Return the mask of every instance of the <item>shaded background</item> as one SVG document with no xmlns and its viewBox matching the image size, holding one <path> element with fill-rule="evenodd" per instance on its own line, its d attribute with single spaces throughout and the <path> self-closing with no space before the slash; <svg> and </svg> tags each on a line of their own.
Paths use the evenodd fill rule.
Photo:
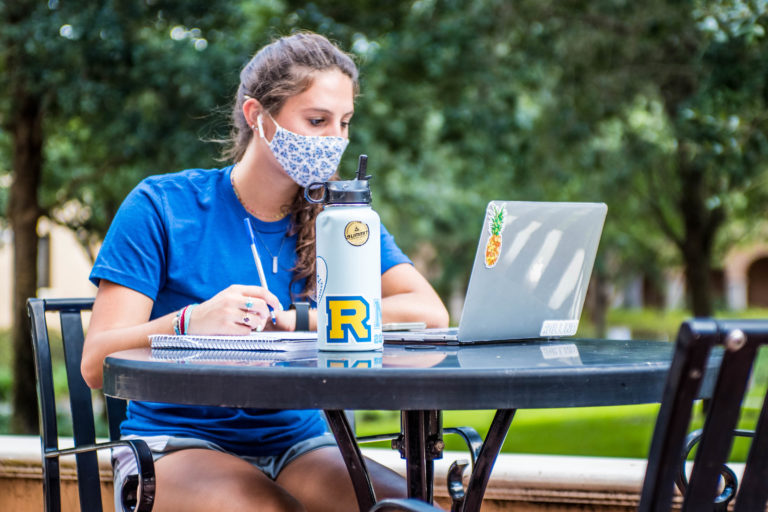
<svg viewBox="0 0 768 512">
<path fill-rule="evenodd" d="M 605 201 L 610 208 L 590 291 L 589 313 L 600 335 L 612 287 L 625 285 L 629 277 L 641 274 L 660 282 L 667 267 L 683 267 L 690 313 L 703 316 L 714 312 L 711 270 L 734 243 L 761 239 L 768 197 L 768 55 L 766 1 L 553 1 L 449 0 L 333 2 L 253 1 L 170 1 L 0 0 L 0 222 L 14 234 L 13 432 L 37 432 L 34 381 L 24 300 L 37 292 L 37 222 L 42 215 L 72 228 L 92 256 L 125 194 L 144 176 L 191 167 L 221 166 L 219 141 L 228 135 L 227 119 L 240 68 L 259 47 L 276 37 L 302 29 L 319 31 L 355 55 L 361 71 L 361 91 L 341 175 L 352 177 L 358 154 L 368 153 L 376 209 L 405 251 L 412 255 L 445 300 L 464 291 L 486 202 L 491 199 Z"/>
</svg>

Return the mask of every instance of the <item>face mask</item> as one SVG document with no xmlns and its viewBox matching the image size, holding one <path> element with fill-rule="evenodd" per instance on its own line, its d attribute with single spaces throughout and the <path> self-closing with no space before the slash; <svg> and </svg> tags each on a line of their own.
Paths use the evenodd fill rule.
<svg viewBox="0 0 768 512">
<path fill-rule="evenodd" d="M 336 136 L 313 136 L 301 135 L 282 128 L 272 119 L 277 129 L 271 141 L 266 141 L 260 113 L 257 119 L 258 128 L 260 137 L 264 139 L 284 171 L 300 186 L 305 187 L 314 182 L 327 182 L 337 170 L 341 158 L 348 144 L 348 139 Z"/>
</svg>

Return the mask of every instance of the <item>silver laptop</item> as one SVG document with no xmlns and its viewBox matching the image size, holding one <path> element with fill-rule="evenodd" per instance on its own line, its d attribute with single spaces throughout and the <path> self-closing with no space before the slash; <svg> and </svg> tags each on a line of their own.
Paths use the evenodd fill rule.
<svg viewBox="0 0 768 512">
<path fill-rule="evenodd" d="M 572 336 L 577 330 L 607 210 L 605 203 L 491 201 L 487 208 L 458 328 L 383 332 L 385 341 L 439 341 L 463 343 Z"/>
</svg>

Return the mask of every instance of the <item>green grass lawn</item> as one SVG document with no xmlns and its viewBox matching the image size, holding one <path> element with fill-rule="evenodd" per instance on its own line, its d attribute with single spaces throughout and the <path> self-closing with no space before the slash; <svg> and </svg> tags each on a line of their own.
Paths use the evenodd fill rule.
<svg viewBox="0 0 768 512">
<path fill-rule="evenodd" d="M 507 453 L 522 453 L 630 457 L 646 457 L 658 408 L 657 404 L 633 406 L 520 410 L 515 415 L 502 450 Z M 357 413 L 357 430 L 360 435 L 396 431 L 399 426 L 399 412 L 376 412 Z M 443 422 L 445 426 L 455 426 L 468 425 L 473 427 L 484 437 L 493 418 L 494 411 L 450 411 L 444 413 Z M 464 450 L 463 442 L 456 436 L 446 435 L 444 439 L 448 450 Z"/>
<path fill-rule="evenodd" d="M 523 410 L 517 411 L 502 449 L 502 453 L 517 453 L 646 458 L 659 407 L 658 403 L 628 406 Z M 356 413 L 357 435 L 368 435 L 399 431 L 399 413 L 394 411 L 365 411 Z M 444 426 L 472 426 L 484 437 L 492 420 L 494 411 L 451 411 L 445 413 L 443 419 Z M 744 462 L 748 448 L 748 441 L 739 439 L 735 444 L 731 460 Z M 759 410 L 747 408 L 741 422 L 741 428 L 754 428 Z M 446 450 L 465 450 L 465 445 L 457 436 L 445 435 Z M 697 407 L 691 429 L 700 427 L 702 423 L 701 408 Z M 373 446 L 390 446 L 386 441 Z"/>
<path fill-rule="evenodd" d="M 692 317 L 689 311 L 679 310 L 633 309 L 613 309 L 608 312 L 606 323 L 610 326 L 624 326 L 630 328 L 633 339 L 668 340 L 673 341 L 682 322 Z M 738 318 L 742 319 L 755 318 L 768 318 L 768 309 L 755 308 L 736 312 L 730 311 L 717 312 L 715 318 Z M 579 336 L 590 337 L 594 335 L 594 327 L 583 317 L 580 323 Z"/>
<path fill-rule="evenodd" d="M 10 402 L 12 385 L 12 350 L 9 330 L 0 330 L 0 404 L 6 404 Z M 0 434 L 5 426 L 6 429 L 7 418 L 2 417 L 5 415 L 0 414 Z"/>
</svg>

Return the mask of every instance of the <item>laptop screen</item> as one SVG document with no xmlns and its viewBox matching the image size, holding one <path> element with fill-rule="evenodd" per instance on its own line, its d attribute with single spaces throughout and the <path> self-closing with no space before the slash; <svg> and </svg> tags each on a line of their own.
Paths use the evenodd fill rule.
<svg viewBox="0 0 768 512">
<path fill-rule="evenodd" d="M 487 206 L 459 326 L 458 340 L 493 340 L 574 335 L 577 329 L 608 207 L 601 203 L 491 201 Z"/>
</svg>

